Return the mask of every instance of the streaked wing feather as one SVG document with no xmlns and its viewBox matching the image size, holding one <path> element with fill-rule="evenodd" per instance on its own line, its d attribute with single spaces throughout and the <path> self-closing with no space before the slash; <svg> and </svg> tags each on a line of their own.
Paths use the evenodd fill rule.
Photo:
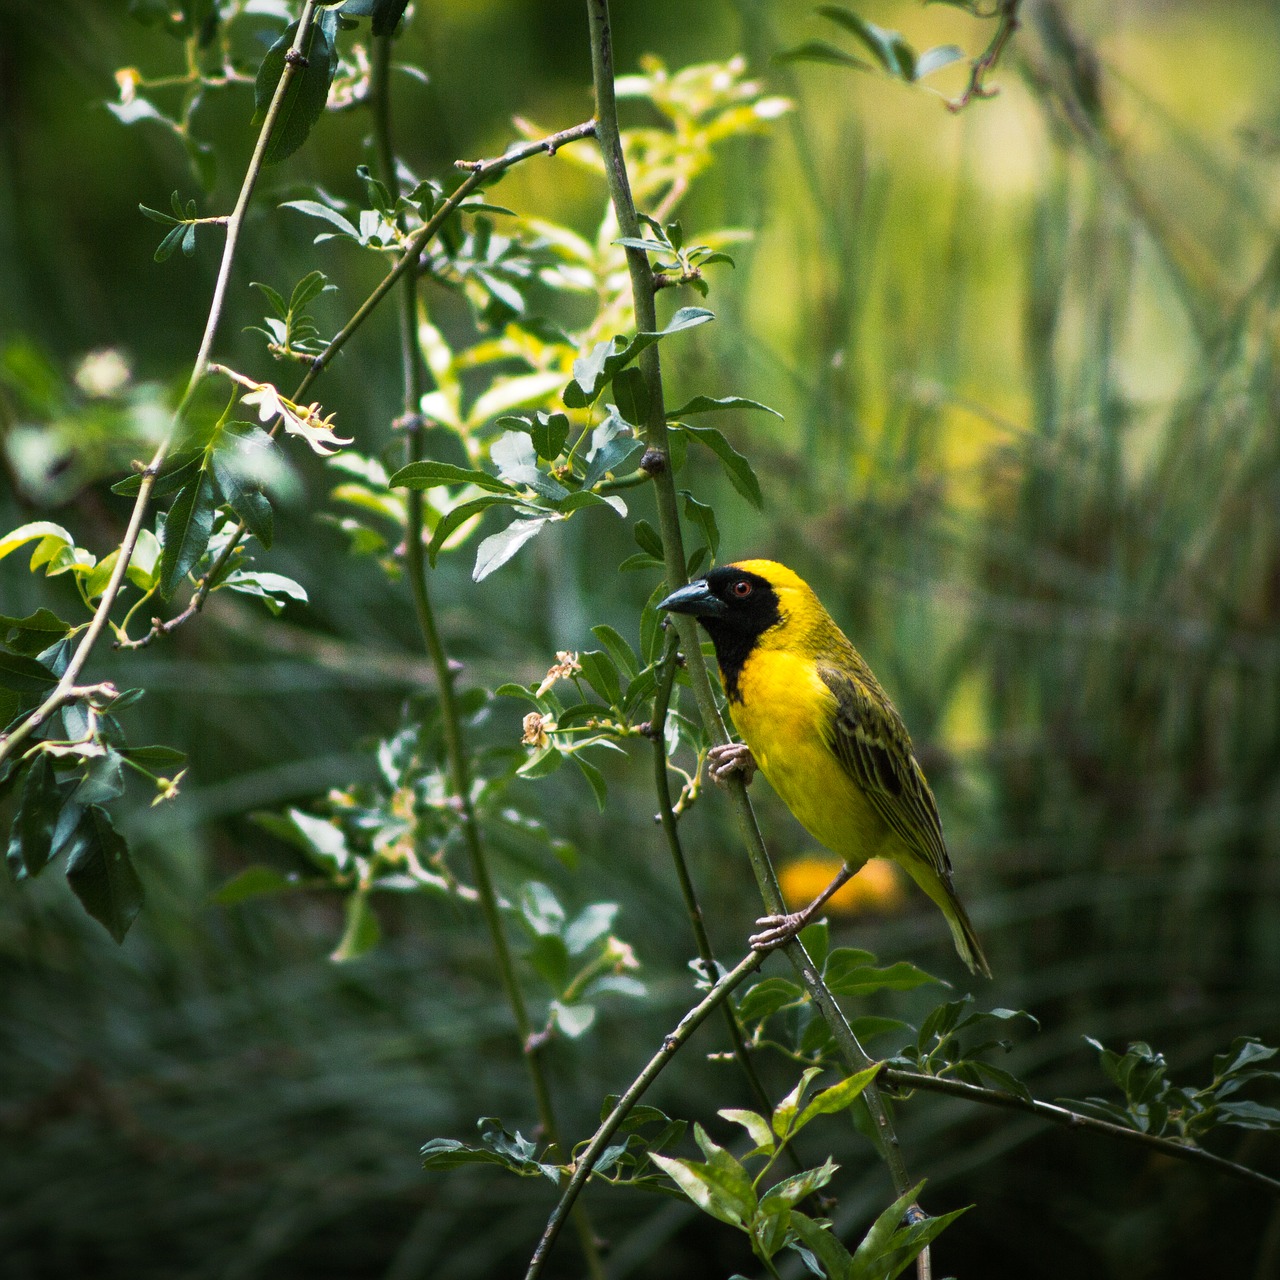
<svg viewBox="0 0 1280 1280">
<path fill-rule="evenodd" d="M 837 708 L 831 728 L 831 749 L 883 819 L 911 851 L 931 865 L 937 873 L 949 882 L 950 868 L 936 803 L 911 748 L 905 727 L 890 706 L 883 710 L 868 688 L 857 676 L 835 667 L 819 665 L 819 676 L 836 698 Z"/>
</svg>

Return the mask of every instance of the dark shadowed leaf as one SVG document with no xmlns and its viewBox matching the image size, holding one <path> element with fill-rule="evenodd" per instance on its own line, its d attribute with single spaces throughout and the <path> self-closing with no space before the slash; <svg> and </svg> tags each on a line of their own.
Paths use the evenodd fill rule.
<svg viewBox="0 0 1280 1280">
<path fill-rule="evenodd" d="M 202 468 L 179 492 L 170 509 L 165 522 L 159 589 L 164 598 L 168 598 L 203 555 L 210 537 L 217 501 L 217 493 L 211 472 Z"/>
<path fill-rule="evenodd" d="M 329 89 L 337 64 L 332 38 L 337 29 L 337 13 L 325 12 L 313 23 L 301 51 L 305 60 L 296 67 L 285 94 L 265 155 L 265 163 L 276 163 L 294 153 L 305 141 L 311 129 L 323 113 Z M 285 69 L 286 57 L 297 35 L 298 24 L 295 20 L 269 49 L 259 69 L 255 82 L 256 124 L 263 121 Z"/>
<path fill-rule="evenodd" d="M 50 758 L 42 752 L 33 762 L 23 783 L 18 811 L 13 822 L 6 857 L 11 874 L 16 878 L 37 875 L 52 857 L 54 831 L 62 804 L 62 796 Z"/>
<path fill-rule="evenodd" d="M 143 887 L 130 861 L 127 844 L 115 829 L 106 811 L 97 805 L 91 805 L 83 811 L 65 846 L 68 852 L 67 880 L 87 911 L 108 930 L 117 943 L 122 942 L 143 903 Z"/>
</svg>

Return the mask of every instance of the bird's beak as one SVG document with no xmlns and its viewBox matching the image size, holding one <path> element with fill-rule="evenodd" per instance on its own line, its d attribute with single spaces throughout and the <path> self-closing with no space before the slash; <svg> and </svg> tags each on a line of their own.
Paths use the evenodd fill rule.
<svg viewBox="0 0 1280 1280">
<path fill-rule="evenodd" d="M 709 588 L 705 580 L 698 580 L 678 589 L 659 602 L 658 609 L 671 612 L 688 614 L 697 617 L 724 617 L 726 610 L 724 603 Z"/>
</svg>

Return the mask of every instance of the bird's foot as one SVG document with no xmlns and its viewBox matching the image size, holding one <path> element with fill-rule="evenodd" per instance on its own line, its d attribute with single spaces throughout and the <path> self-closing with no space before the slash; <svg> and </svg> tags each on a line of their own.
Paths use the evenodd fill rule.
<svg viewBox="0 0 1280 1280">
<path fill-rule="evenodd" d="M 724 787 L 733 773 L 738 770 L 743 774 L 743 785 L 750 785 L 758 766 L 749 748 L 745 743 L 729 743 L 709 748 L 707 759 L 708 773 L 714 782 Z"/>
<path fill-rule="evenodd" d="M 757 926 L 762 927 L 760 932 L 749 937 L 749 943 L 754 951 L 768 951 L 776 948 L 793 939 L 809 921 L 813 911 L 806 910 L 793 913 L 763 916 L 756 921 Z"/>
</svg>

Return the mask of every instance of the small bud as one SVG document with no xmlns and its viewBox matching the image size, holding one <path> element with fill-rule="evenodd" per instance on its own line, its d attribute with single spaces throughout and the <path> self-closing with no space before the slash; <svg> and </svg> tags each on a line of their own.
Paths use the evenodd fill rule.
<svg viewBox="0 0 1280 1280">
<path fill-rule="evenodd" d="M 659 450 L 653 449 L 647 449 L 643 455 L 640 464 L 641 469 L 650 475 L 658 475 L 667 469 L 668 462 L 666 454 Z"/>
</svg>

